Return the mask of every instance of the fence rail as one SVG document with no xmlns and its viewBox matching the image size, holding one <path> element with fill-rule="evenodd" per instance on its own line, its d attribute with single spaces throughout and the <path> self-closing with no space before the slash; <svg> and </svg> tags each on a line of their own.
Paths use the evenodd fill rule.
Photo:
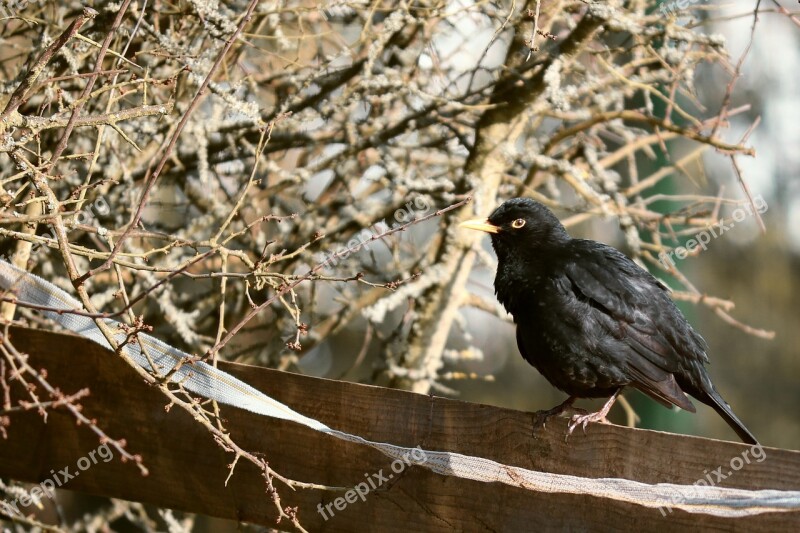
<svg viewBox="0 0 800 533">
<path fill-rule="evenodd" d="M 311 531 L 350 531 L 364 529 L 387 531 L 526 531 L 541 528 L 587 529 L 591 524 L 622 531 L 653 529 L 668 531 L 702 527 L 754 531 L 779 531 L 800 526 L 800 512 L 774 513 L 734 519 L 675 511 L 663 515 L 659 510 L 613 500 L 573 495 L 540 493 L 504 485 L 439 476 L 414 465 L 393 473 L 390 460 L 374 449 L 341 441 L 292 423 L 259 416 L 222 405 L 221 410 L 234 439 L 247 450 L 261 452 L 274 470 L 295 480 L 347 487 L 372 479 L 376 489 L 346 506 L 333 504 L 343 493 L 314 490 L 293 491 L 278 485 L 285 505 L 298 506 L 300 522 Z M 373 440 L 432 450 L 449 450 L 535 470 L 592 478 L 616 477 L 645 482 L 691 484 L 741 456 L 749 447 L 742 444 L 613 426 L 592 425 L 585 436 L 579 431 L 564 443 L 565 421 L 550 421 L 545 430 L 532 431 L 533 414 L 377 387 L 310 377 L 226 362 L 220 367 L 297 410 L 332 427 Z M 206 431 L 178 409 L 165 410 L 165 401 L 115 355 L 96 344 L 79 337 L 18 328 L 11 330 L 13 344 L 29 354 L 32 366 L 47 369 L 49 380 L 67 394 L 88 386 L 92 395 L 82 400 L 86 415 L 95 419 L 113 438 L 125 437 L 129 452 L 141 454 L 150 474 L 144 478 L 133 464 L 100 460 L 68 481 L 64 488 L 274 527 L 276 515 L 257 470 L 240 462 L 228 485 L 224 484 L 232 457 L 214 443 Z M 98 447 L 97 437 L 66 414 L 53 409 L 46 422 L 35 412 L 12 412 L 7 441 L 0 441 L 0 476 L 38 484 L 76 462 Z M 800 452 L 764 447 L 766 460 L 753 460 L 717 484 L 721 486 L 749 489 L 800 490 Z"/>
</svg>

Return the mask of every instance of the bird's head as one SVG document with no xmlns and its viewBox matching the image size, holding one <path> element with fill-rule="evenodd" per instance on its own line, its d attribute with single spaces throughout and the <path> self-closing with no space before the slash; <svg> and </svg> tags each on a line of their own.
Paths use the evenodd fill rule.
<svg viewBox="0 0 800 533">
<path fill-rule="evenodd" d="M 488 218 L 471 220 L 461 223 L 460 227 L 482 231 L 491 234 L 492 243 L 500 261 L 513 256 L 535 254 L 537 250 L 548 245 L 562 243 L 570 238 L 565 229 L 556 216 L 545 206 L 540 203 L 528 198 L 513 198 L 505 202 L 495 209 Z"/>
</svg>

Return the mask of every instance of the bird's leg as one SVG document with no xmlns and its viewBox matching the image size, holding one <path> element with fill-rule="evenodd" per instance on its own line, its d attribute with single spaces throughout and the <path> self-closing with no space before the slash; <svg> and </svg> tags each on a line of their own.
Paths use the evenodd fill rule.
<svg viewBox="0 0 800 533">
<path fill-rule="evenodd" d="M 602 408 L 598 411 L 593 413 L 573 415 L 568 427 L 567 437 L 571 435 L 577 426 L 581 425 L 585 434 L 587 424 L 590 422 L 598 422 L 607 423 L 606 416 L 615 402 L 622 389 L 618 389 L 606 402 Z"/>
<path fill-rule="evenodd" d="M 547 419 L 553 416 L 557 416 L 568 410 L 576 410 L 585 413 L 582 409 L 578 409 L 573 407 L 574 402 L 578 399 L 574 396 L 570 396 L 568 399 L 555 407 L 548 410 L 538 411 L 535 413 L 536 417 L 534 421 L 534 429 L 540 425 L 544 430 Z"/>
</svg>

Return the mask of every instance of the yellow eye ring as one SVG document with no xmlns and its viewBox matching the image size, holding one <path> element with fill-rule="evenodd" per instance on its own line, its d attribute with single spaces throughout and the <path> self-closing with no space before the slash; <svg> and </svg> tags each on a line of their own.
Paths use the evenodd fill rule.
<svg viewBox="0 0 800 533">
<path fill-rule="evenodd" d="M 526 221 L 526 220 L 521 218 L 514 220 L 511 224 L 512 228 L 516 229 L 520 229 L 521 228 L 525 225 Z"/>
</svg>

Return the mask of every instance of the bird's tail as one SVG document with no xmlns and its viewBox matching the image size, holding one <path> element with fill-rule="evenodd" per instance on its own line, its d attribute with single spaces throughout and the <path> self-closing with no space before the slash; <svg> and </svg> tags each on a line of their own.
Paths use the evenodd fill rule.
<svg viewBox="0 0 800 533">
<path fill-rule="evenodd" d="M 736 433 L 743 442 L 754 445 L 759 443 L 755 437 L 744 425 L 733 412 L 730 406 L 712 386 L 706 392 L 706 398 L 697 398 L 702 400 L 710 406 L 717 412 Z"/>
</svg>

